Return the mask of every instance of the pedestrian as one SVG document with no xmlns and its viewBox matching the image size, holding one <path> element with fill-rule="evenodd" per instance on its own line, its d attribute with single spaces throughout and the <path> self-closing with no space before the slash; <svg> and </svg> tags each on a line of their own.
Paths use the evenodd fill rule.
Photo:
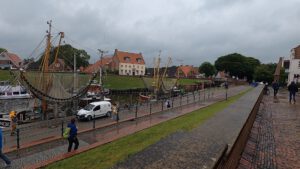
<svg viewBox="0 0 300 169">
<path fill-rule="evenodd" d="M 112 106 L 112 119 L 118 121 L 118 108 L 116 103 L 113 103 Z"/>
<path fill-rule="evenodd" d="M 172 107 L 170 105 L 170 101 L 167 99 L 165 103 L 166 107 L 168 108 Z"/>
<path fill-rule="evenodd" d="M 295 98 L 296 92 L 298 92 L 298 88 L 294 81 L 293 80 L 289 86 L 288 85 L 289 95 L 289 102 L 291 105 L 292 98 L 294 103 L 294 105 L 296 101 Z"/>
<path fill-rule="evenodd" d="M 2 149 L 2 145 L 3 147 L 2 142 L 2 127 L 0 127 L 0 158 L 5 161 L 6 167 L 10 167 L 11 166 L 11 162 L 6 155 L 3 154 Z"/>
<path fill-rule="evenodd" d="M 16 130 L 17 120 L 17 116 L 15 111 L 11 111 L 9 115 L 11 120 L 11 136 L 13 136 L 15 134 Z"/>
<path fill-rule="evenodd" d="M 69 144 L 68 148 L 68 152 L 70 152 L 72 148 L 73 143 L 75 143 L 74 151 L 75 150 L 77 150 L 79 145 L 79 142 L 77 136 L 77 127 L 75 123 L 75 119 L 73 118 L 72 118 L 70 123 L 69 123 L 67 127 L 70 128 L 70 131 L 68 139 Z"/>
<path fill-rule="evenodd" d="M 279 83 L 277 81 L 277 80 L 273 82 L 272 86 L 274 93 L 274 98 L 277 94 L 279 89 Z"/>
</svg>

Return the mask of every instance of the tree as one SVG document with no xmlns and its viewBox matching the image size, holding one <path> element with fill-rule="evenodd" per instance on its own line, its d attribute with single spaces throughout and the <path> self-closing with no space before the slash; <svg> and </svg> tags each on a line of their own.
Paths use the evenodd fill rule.
<svg viewBox="0 0 300 169">
<path fill-rule="evenodd" d="M 231 54 L 219 57 L 215 62 L 215 66 L 218 71 L 222 71 L 229 72 L 229 73 L 231 76 L 235 76 L 241 78 L 247 77 L 248 81 L 252 81 L 255 68 L 260 64 L 260 61 L 259 60 L 252 57 L 247 57 L 237 53 L 232 53 L 234 54 Z"/>
<path fill-rule="evenodd" d="M 268 65 L 263 64 L 259 66 L 258 66 L 255 71 L 254 73 L 254 77 L 255 81 L 262 82 L 266 82 L 270 84 L 272 83 L 273 79 L 273 75 L 272 70 L 269 69 Z"/>
<path fill-rule="evenodd" d="M 60 58 L 64 60 L 66 65 L 71 66 L 69 67 L 74 68 L 74 54 L 76 58 L 76 69 L 77 69 L 82 66 L 85 67 L 89 65 L 90 54 L 89 56 L 86 51 L 81 49 L 77 49 L 68 44 L 65 45 L 62 45 L 59 50 L 58 58 Z M 55 47 L 54 50 L 51 50 L 50 57 L 50 63 L 53 63 L 57 49 L 57 47 Z"/>
<path fill-rule="evenodd" d="M 8 51 L 5 49 L 0 47 L 0 53 L 5 52 L 3 51 Z"/>
<path fill-rule="evenodd" d="M 214 66 L 210 63 L 209 62 L 205 62 L 201 64 L 199 68 L 199 72 L 202 73 L 204 73 L 206 77 L 208 77 L 214 75 L 216 71 Z"/>
<path fill-rule="evenodd" d="M 90 55 L 88 55 L 86 51 L 74 48 L 71 45 L 67 44 L 66 45 L 62 45 L 59 49 L 58 58 L 63 59 L 66 65 L 72 68 L 74 68 L 74 54 L 76 58 L 76 69 L 77 69 L 82 66 L 85 67 L 89 65 L 89 64 L 88 60 L 90 59 Z M 50 52 L 49 65 L 53 63 L 55 58 L 56 50 L 57 52 L 57 47 L 53 47 Z M 31 64 L 29 68 L 32 69 L 37 69 L 42 62 L 42 58 L 41 58 L 35 62 L 36 63 Z M 45 56 L 43 52 L 41 56 Z"/>
</svg>

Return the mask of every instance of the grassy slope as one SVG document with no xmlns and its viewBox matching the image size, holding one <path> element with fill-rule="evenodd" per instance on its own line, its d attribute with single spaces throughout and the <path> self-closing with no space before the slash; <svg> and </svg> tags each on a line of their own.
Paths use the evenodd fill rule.
<svg viewBox="0 0 300 169">
<path fill-rule="evenodd" d="M 213 116 L 215 113 L 220 111 L 240 98 L 244 94 L 248 91 L 245 92 L 230 98 L 226 101 L 222 101 L 202 109 L 194 111 L 193 112 L 183 116 L 160 124 L 153 127 L 136 133 L 125 137 L 115 141 L 96 148 L 91 150 L 61 161 L 57 162 L 46 167 L 50 169 L 67 168 L 77 169 L 92 168 L 109 168 L 118 162 L 126 159 L 127 157 L 136 153 L 155 143 L 161 139 L 179 130 L 184 130 L 188 131 L 198 126 L 206 120 Z"/>
<path fill-rule="evenodd" d="M 8 70 L 0 70 L 0 81 L 3 81 L 12 79 L 12 77 L 9 72 Z"/>
</svg>

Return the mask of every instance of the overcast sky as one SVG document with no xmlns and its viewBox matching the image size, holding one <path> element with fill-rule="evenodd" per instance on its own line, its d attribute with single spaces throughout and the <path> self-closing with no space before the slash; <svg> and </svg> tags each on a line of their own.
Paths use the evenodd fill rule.
<svg viewBox="0 0 300 169">
<path fill-rule="evenodd" d="M 186 64 L 198 66 L 205 61 L 213 63 L 220 56 L 235 52 L 254 57 L 264 63 L 277 62 L 280 56 L 289 56 L 289 51 L 300 43 L 300 0 L 179 0 L 89 0 L 85 1 L 73 0 L 5 0 L 1 2 L 0 15 L 0 46 L 27 59 L 43 38 L 48 27 L 46 20 L 52 20 L 54 35 L 61 31 L 65 32 L 66 36 L 65 42 L 87 51 L 92 57 L 91 64 L 98 58 L 97 49 L 108 50 L 110 54 L 116 49 L 132 52 L 141 52 L 145 58 L 148 66 L 153 65 L 153 60 L 161 49 L 163 59 L 166 63 L 168 55 L 172 57 L 173 65 Z"/>
</svg>

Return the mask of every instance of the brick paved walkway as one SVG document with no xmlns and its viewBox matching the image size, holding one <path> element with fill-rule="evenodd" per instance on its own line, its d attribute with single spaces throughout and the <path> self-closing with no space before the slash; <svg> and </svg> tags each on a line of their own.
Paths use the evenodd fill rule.
<svg viewBox="0 0 300 169">
<path fill-rule="evenodd" d="M 284 169 L 300 169 L 300 101 L 299 93 L 295 100 L 299 101 L 295 104 L 289 104 L 288 99 L 288 94 L 287 90 L 283 89 L 279 91 L 277 98 L 270 95 L 264 97 L 252 129 L 240 162 L 239 169 Z"/>
</svg>

